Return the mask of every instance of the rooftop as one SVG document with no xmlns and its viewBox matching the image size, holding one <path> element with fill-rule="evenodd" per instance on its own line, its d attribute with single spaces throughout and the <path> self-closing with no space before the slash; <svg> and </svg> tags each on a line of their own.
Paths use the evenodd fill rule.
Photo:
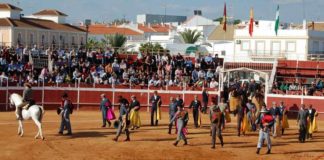
<svg viewBox="0 0 324 160">
<path fill-rule="evenodd" d="M 59 24 L 49 20 L 38 19 L 30 18 L 21 18 L 20 20 L 8 18 L 0 18 L 0 26 L 10 26 L 15 27 L 34 28 L 42 29 L 55 30 L 65 31 L 80 32 L 85 32 L 85 30 L 79 27 L 68 24 Z"/>
<path fill-rule="evenodd" d="M 92 34 L 115 34 L 130 35 L 141 35 L 142 33 L 137 32 L 128 28 L 123 27 L 123 28 L 116 26 L 110 26 L 103 24 L 94 24 L 89 26 L 89 33 Z M 83 28 L 85 28 L 84 26 Z"/>
<path fill-rule="evenodd" d="M 22 11 L 22 9 L 13 5 L 6 3 L 0 3 L 0 10 L 15 10 Z"/>
<path fill-rule="evenodd" d="M 58 16 L 68 16 L 66 14 L 57 10 L 53 9 L 44 9 L 46 10 L 42 10 L 38 12 L 33 14 L 34 15 L 43 15 Z"/>
</svg>

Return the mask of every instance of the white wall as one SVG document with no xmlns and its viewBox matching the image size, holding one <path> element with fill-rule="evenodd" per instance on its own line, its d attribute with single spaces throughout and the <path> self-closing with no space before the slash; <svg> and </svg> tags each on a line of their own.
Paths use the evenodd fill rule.
<svg viewBox="0 0 324 160">
<path fill-rule="evenodd" d="M 249 34 L 248 27 L 241 29 L 236 29 L 234 32 L 234 54 L 232 59 L 237 62 L 249 62 L 253 61 L 251 58 L 251 54 L 255 56 L 256 54 L 258 58 L 271 57 L 278 57 L 278 55 L 286 57 L 289 60 L 307 60 L 307 54 L 312 49 L 308 48 L 311 46 L 309 38 L 312 35 L 309 35 L 309 31 L 305 29 L 279 29 L 277 36 L 275 33 L 274 26 L 274 22 L 270 21 L 260 21 L 259 25 L 255 25 L 252 38 Z M 324 31 L 322 36 L 317 33 L 311 33 L 317 36 L 317 38 L 324 40 Z M 238 59 L 236 57 L 239 55 Z"/>
<path fill-rule="evenodd" d="M 20 19 L 20 16 L 21 12 L 17 10 L 0 10 L 0 18 L 9 18 L 16 19 Z"/>
<path fill-rule="evenodd" d="M 30 15 L 32 16 L 27 16 L 25 17 L 31 18 L 35 18 L 39 19 L 48 20 L 52 21 L 56 23 L 62 24 L 66 23 L 65 18 L 66 20 L 65 16 L 53 16 L 47 15 L 49 16 L 45 15 Z"/>
</svg>

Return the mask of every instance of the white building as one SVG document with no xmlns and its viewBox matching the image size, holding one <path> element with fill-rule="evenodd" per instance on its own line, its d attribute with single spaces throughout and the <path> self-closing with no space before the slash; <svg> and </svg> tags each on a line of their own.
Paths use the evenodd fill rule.
<svg viewBox="0 0 324 160">
<path fill-rule="evenodd" d="M 21 13 L 22 9 L 19 8 L 10 4 L 2 3 L 0 5 L 0 45 L 5 46 L 15 46 L 20 45 L 24 46 L 28 45 L 29 47 L 36 45 L 39 47 L 45 47 L 43 48 L 52 47 L 65 48 L 78 47 L 85 44 L 85 39 L 86 33 L 83 29 L 66 23 L 65 18 L 67 15 L 63 13 L 56 10 L 44 10 L 36 13 L 31 16 L 24 17 Z"/>
<path fill-rule="evenodd" d="M 255 61 L 260 62 L 270 62 L 275 60 L 279 58 L 291 60 L 307 60 L 310 54 L 318 54 L 324 52 L 324 32 L 311 30 L 308 30 L 306 26 L 281 25 L 277 36 L 274 28 L 275 21 L 257 21 L 254 26 L 254 31 L 251 37 L 249 34 L 248 24 L 234 31 L 234 52 L 228 52 L 225 58 L 225 61 L 232 62 L 251 62 Z"/>
</svg>

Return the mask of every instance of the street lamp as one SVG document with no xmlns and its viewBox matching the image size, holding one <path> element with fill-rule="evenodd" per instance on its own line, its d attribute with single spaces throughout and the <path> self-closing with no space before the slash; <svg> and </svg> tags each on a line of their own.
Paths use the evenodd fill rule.
<svg viewBox="0 0 324 160">
<path fill-rule="evenodd" d="M 86 19 L 85 21 L 86 31 L 86 50 L 87 48 L 88 37 L 89 25 L 91 25 L 91 20 L 90 19 Z"/>
</svg>

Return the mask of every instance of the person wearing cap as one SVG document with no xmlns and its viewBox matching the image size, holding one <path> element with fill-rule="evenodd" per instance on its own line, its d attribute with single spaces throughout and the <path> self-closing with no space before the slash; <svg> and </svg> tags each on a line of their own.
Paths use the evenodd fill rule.
<svg viewBox="0 0 324 160">
<path fill-rule="evenodd" d="M 111 122 L 107 119 L 107 113 L 108 107 L 111 107 L 111 102 L 107 99 L 105 94 L 102 94 L 100 95 L 101 99 L 100 106 L 100 110 L 102 113 L 102 123 L 103 121 L 102 127 L 106 127 L 106 123 L 108 122 L 109 127 L 111 126 Z"/>
<path fill-rule="evenodd" d="M 131 131 L 132 130 L 140 128 L 141 124 L 141 122 L 139 112 L 140 108 L 140 104 L 138 100 L 136 100 L 136 98 L 133 94 L 131 97 L 130 107 L 129 105 L 130 109 L 130 122 L 132 127 Z"/>
<path fill-rule="evenodd" d="M 269 131 L 270 133 L 270 129 L 274 124 L 274 119 L 270 112 L 267 110 L 265 104 L 263 104 L 259 115 L 255 123 L 260 126 L 259 131 L 259 136 L 257 145 L 257 149 L 256 153 L 259 154 L 265 139 L 267 142 L 267 147 L 268 149 L 266 153 L 269 154 L 271 153 L 271 141 Z"/>
<path fill-rule="evenodd" d="M 123 128 L 125 129 L 126 139 L 123 141 L 129 141 L 130 139 L 129 124 L 130 126 L 129 114 L 130 110 L 129 109 L 129 103 L 126 99 L 121 96 L 119 96 L 119 105 L 120 103 L 119 110 L 120 114 L 118 119 L 117 121 L 118 125 L 117 128 L 116 137 L 112 139 L 117 142 L 120 135 L 121 135 Z M 116 124 L 116 121 L 115 122 Z"/>
<path fill-rule="evenodd" d="M 210 114 L 211 127 L 212 143 L 212 149 L 215 149 L 216 139 L 216 133 L 218 137 L 220 140 L 222 148 L 224 144 L 223 141 L 223 139 L 221 130 L 223 115 L 219 106 L 215 105 L 212 108 L 212 112 Z"/>
<path fill-rule="evenodd" d="M 306 108 L 305 110 L 305 105 L 303 104 L 301 104 L 300 110 L 299 110 L 297 118 L 297 123 L 299 127 L 299 141 L 300 143 L 304 143 L 306 138 L 307 128 L 307 123 L 309 116 L 309 112 Z"/>
<path fill-rule="evenodd" d="M 61 112 L 61 116 L 62 116 L 60 128 L 58 133 L 60 134 L 64 134 L 63 133 L 64 128 L 66 128 L 68 131 L 67 135 L 72 135 L 72 131 L 71 127 L 70 118 L 71 111 L 70 107 L 71 103 L 69 99 L 68 98 L 68 94 L 66 93 L 65 92 L 62 96 L 63 105 L 62 108 L 63 108 Z"/>
<path fill-rule="evenodd" d="M 186 138 L 184 130 L 187 124 L 189 119 L 188 112 L 185 110 L 184 110 L 183 106 L 178 106 L 178 110 L 174 117 L 172 119 L 169 125 L 172 125 L 173 122 L 176 121 L 177 127 L 177 138 L 175 142 L 172 144 L 175 146 L 177 146 L 180 140 L 184 140 L 184 145 L 187 145 L 187 138 Z"/>
<path fill-rule="evenodd" d="M 23 98 L 23 103 L 21 105 L 17 106 L 16 111 L 19 116 L 18 119 L 21 120 L 22 120 L 22 108 L 25 107 L 27 108 L 30 107 L 30 106 L 35 104 L 35 101 L 33 99 L 33 93 L 31 84 L 27 82 L 27 83 L 24 84 Z"/>
<path fill-rule="evenodd" d="M 200 114 L 199 112 L 202 108 L 201 102 L 198 100 L 198 96 L 196 95 L 195 94 L 194 99 L 189 106 L 189 109 L 193 108 L 193 116 L 195 128 L 199 128 L 197 127 L 200 125 L 200 121 L 199 117 L 200 118 L 199 114 Z"/>
<path fill-rule="evenodd" d="M 170 122 L 168 134 L 171 134 L 172 127 L 174 122 L 171 123 L 171 121 L 174 116 L 177 112 L 177 104 L 176 100 L 172 97 L 170 97 L 169 112 L 169 120 Z"/>
<path fill-rule="evenodd" d="M 158 124 L 158 120 L 162 119 L 161 118 L 161 114 L 160 116 L 161 113 L 159 109 L 161 109 L 158 107 L 160 107 L 162 103 L 161 98 L 158 94 L 158 92 L 156 91 L 154 91 L 154 95 L 152 97 L 151 95 L 150 101 L 152 105 L 151 106 L 151 126 L 157 126 Z M 155 116 L 155 120 L 154 118 Z"/>
</svg>

